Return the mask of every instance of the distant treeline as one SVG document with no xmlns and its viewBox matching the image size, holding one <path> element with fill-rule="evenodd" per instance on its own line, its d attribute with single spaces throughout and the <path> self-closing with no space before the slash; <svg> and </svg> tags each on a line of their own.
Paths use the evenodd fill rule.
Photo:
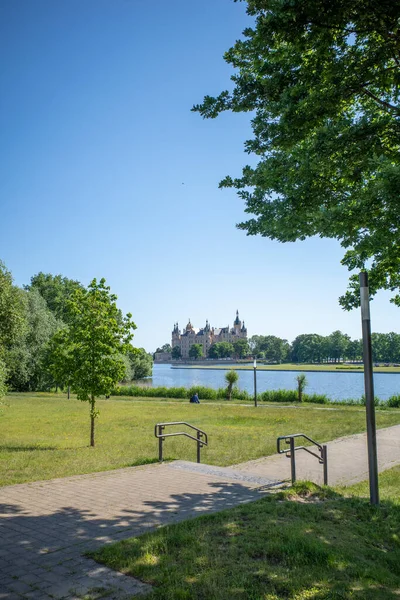
<svg viewBox="0 0 400 600">
<path fill-rule="evenodd" d="M 207 357 L 213 359 L 229 358 L 242 359 L 251 356 L 274 363 L 292 362 L 297 363 L 316 363 L 348 361 L 362 361 L 362 339 L 352 340 L 348 335 L 337 330 L 327 336 L 312 333 L 298 335 L 293 342 L 271 335 L 254 335 L 249 340 L 241 339 L 234 343 L 222 342 L 212 344 L 209 349 Z M 377 362 L 392 363 L 400 363 L 400 334 L 393 332 L 389 333 L 372 333 L 372 340 L 373 360 Z M 168 343 L 156 351 L 172 352 L 172 359 L 181 359 L 181 352 L 178 346 L 172 348 Z M 196 359 L 203 357 L 202 344 L 193 344 L 189 353 L 190 358 Z"/>
<path fill-rule="evenodd" d="M 273 336 L 253 336 L 249 341 L 249 346 L 253 354 L 259 358 L 274 362 L 315 363 L 349 361 L 362 361 L 362 339 L 351 340 L 350 336 L 339 331 L 335 331 L 326 337 L 318 334 L 300 334 L 291 344 L 286 340 Z M 378 362 L 384 362 L 393 363 L 400 362 L 400 334 L 392 332 L 390 333 L 372 333 L 372 341 L 373 361 Z"/>
<path fill-rule="evenodd" d="M 58 330 L 69 327 L 68 300 L 75 290 L 84 287 L 80 282 L 58 275 L 39 273 L 31 278 L 30 284 L 20 287 L 14 285 L 12 275 L 0 260 L 0 398 L 4 391 L 4 384 L 15 391 L 41 391 L 51 389 L 63 383 L 54 379 L 49 366 L 51 342 L 53 336 Z M 132 348 L 132 351 L 120 357 L 125 363 L 125 382 L 152 375 L 153 358 L 142 348 Z"/>
</svg>

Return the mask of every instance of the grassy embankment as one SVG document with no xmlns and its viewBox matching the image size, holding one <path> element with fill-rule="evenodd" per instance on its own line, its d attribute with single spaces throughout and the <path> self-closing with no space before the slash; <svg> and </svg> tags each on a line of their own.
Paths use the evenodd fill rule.
<svg viewBox="0 0 400 600">
<path fill-rule="evenodd" d="M 202 450 L 202 462 L 217 465 L 225 466 L 268 455 L 275 454 L 276 436 L 303 431 L 321 443 L 344 435 L 365 431 L 365 411 L 360 407 L 317 408 L 312 405 L 303 405 L 299 408 L 280 405 L 263 406 L 258 408 L 225 402 L 191 405 L 186 401 L 146 400 L 122 398 L 97 401 L 101 414 L 96 424 L 96 448 L 89 448 L 89 406 L 72 398 L 68 401 L 64 395 L 36 394 L 10 394 L 0 408 L 0 485 L 5 485 L 119 468 L 156 461 L 157 455 L 157 441 L 154 436 L 154 426 L 157 422 L 188 421 L 207 432 L 210 446 Z M 195 444 L 185 438 L 171 438 L 165 442 L 165 457 L 171 458 L 195 460 L 196 451 Z M 400 423 L 400 409 L 376 411 L 377 427 L 384 427 Z"/>
<path fill-rule="evenodd" d="M 277 364 L 263 364 L 257 361 L 257 370 L 288 371 L 300 371 L 311 372 L 315 371 L 326 372 L 363 372 L 363 365 L 353 365 L 340 363 L 308 364 L 287 363 Z M 253 370 L 253 362 L 248 363 L 226 364 L 206 364 L 202 363 L 196 364 L 173 364 L 172 368 L 205 369 L 211 369 L 226 370 L 230 369 L 247 370 Z M 400 367 L 390 366 L 379 366 L 374 368 L 374 372 L 381 373 L 400 373 Z"/>
<path fill-rule="evenodd" d="M 154 590 L 146 598 L 154 600 L 229 600 L 340 600 L 394 600 L 400 596 L 400 467 L 383 474 L 380 478 L 381 496 L 384 500 L 379 508 L 371 507 L 363 497 L 369 493 L 366 482 L 344 490 L 321 489 L 311 484 L 298 484 L 293 488 L 237 508 L 158 529 L 154 532 L 107 547 L 93 554 L 98 561 L 154 585 Z"/>
</svg>

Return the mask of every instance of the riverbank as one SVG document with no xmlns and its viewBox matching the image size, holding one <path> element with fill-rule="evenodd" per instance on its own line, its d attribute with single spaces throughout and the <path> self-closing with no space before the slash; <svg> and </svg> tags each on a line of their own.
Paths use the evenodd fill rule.
<svg viewBox="0 0 400 600">
<path fill-rule="evenodd" d="M 352 366 L 353 365 L 333 364 L 329 365 L 323 364 L 280 364 L 268 365 L 257 363 L 257 371 L 268 371 L 291 372 L 298 371 L 307 372 L 352 373 L 363 373 L 364 370 L 362 365 Z M 229 370 L 231 369 L 249 371 L 253 371 L 254 368 L 253 363 L 238 363 L 230 362 L 214 364 L 197 363 L 196 362 L 183 364 L 171 363 L 171 369 L 190 369 L 213 370 Z M 389 366 L 391 367 L 379 366 L 374 368 L 374 372 L 379 373 L 396 374 L 400 374 L 400 367 Z"/>
</svg>

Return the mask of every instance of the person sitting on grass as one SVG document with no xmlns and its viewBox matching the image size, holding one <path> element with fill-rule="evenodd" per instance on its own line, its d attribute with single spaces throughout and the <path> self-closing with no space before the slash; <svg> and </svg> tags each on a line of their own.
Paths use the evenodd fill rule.
<svg viewBox="0 0 400 600">
<path fill-rule="evenodd" d="M 198 404 L 200 403 L 197 391 L 191 398 L 190 401 L 190 403 L 194 403 Z"/>
</svg>

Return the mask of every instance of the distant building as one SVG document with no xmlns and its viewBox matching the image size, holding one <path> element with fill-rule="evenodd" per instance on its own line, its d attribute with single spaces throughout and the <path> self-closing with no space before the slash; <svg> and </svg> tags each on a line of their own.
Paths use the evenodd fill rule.
<svg viewBox="0 0 400 600">
<path fill-rule="evenodd" d="M 189 353 L 190 349 L 193 344 L 201 344 L 203 349 L 203 356 L 207 357 L 210 346 L 215 343 L 224 342 L 234 343 L 240 339 L 247 339 L 247 330 L 244 323 L 240 322 L 238 310 L 232 328 L 228 327 L 218 328 L 210 327 L 208 319 L 204 328 L 198 329 L 193 328 L 190 320 L 182 332 L 179 330 L 178 323 L 175 324 L 172 333 L 172 348 L 179 346 L 182 358 L 189 358 Z"/>
<path fill-rule="evenodd" d="M 171 361 L 171 353 L 165 352 L 155 352 L 154 357 L 154 361 L 157 362 L 167 362 L 167 363 Z"/>
</svg>

